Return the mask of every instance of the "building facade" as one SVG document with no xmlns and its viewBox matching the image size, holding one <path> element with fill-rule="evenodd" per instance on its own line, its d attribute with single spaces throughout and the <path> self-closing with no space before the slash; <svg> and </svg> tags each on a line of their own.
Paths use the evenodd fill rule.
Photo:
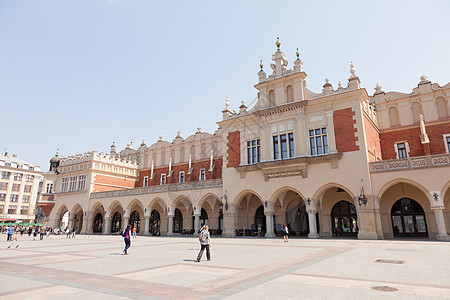
<svg viewBox="0 0 450 300">
<path fill-rule="evenodd" d="M 340 81 L 336 89 L 327 79 L 320 93 L 312 92 L 307 88 L 306 77 L 298 51 L 292 69 L 288 68 L 287 56 L 280 50 L 281 43 L 277 41 L 277 51 L 272 55 L 271 74 L 267 75 L 261 62 L 257 85 L 258 101 L 251 109 L 242 101 L 238 111 L 232 111 L 230 102 L 227 98 L 218 129 L 213 134 L 205 133 L 199 127 L 196 133 L 185 139 L 179 134 L 170 142 L 161 139 L 148 147 L 144 140 L 137 150 L 130 144 L 117 154 L 114 143 L 109 154 L 92 152 L 66 158 L 57 158 L 59 165 L 45 175 L 45 184 L 53 184 L 53 191 L 47 195 L 53 208 L 49 212 L 50 222 L 57 227 L 65 214 L 69 214 L 69 223 L 78 224 L 82 233 L 113 233 L 132 223 L 142 235 L 158 232 L 169 235 L 196 232 L 203 222 L 224 236 L 263 234 L 270 237 L 280 233 L 282 224 L 290 224 L 296 234 L 311 237 L 356 236 L 362 239 L 378 239 L 404 237 L 449 240 L 450 224 L 450 124 L 449 110 L 450 84 L 443 86 L 431 82 L 423 75 L 412 93 L 384 92 L 378 84 L 372 96 L 362 87 L 352 62 L 346 87 Z"/>
<path fill-rule="evenodd" d="M 23 160 L 14 155 L 10 157 L 7 152 L 5 155 L 0 155 L 0 220 L 10 222 L 34 222 L 35 218 L 35 208 L 38 195 L 39 184 L 42 172 L 39 167 Z"/>
</svg>

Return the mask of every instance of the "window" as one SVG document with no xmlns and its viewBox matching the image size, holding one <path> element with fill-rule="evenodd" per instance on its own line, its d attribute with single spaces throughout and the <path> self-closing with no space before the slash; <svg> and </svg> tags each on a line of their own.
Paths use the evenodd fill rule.
<svg viewBox="0 0 450 300">
<path fill-rule="evenodd" d="M 186 172 L 182 171 L 180 172 L 179 173 L 179 183 L 184 183 L 185 181 L 185 173 Z"/>
<path fill-rule="evenodd" d="M 448 117 L 449 115 L 446 98 L 440 97 L 436 99 L 436 108 L 437 106 L 438 116 L 439 118 Z"/>
<path fill-rule="evenodd" d="M 71 178 L 70 176 L 69 191 L 75 191 L 77 186 L 77 176 L 72 176 Z"/>
<path fill-rule="evenodd" d="M 143 182 L 143 186 L 146 187 L 148 186 L 148 176 L 145 176 Z"/>
<path fill-rule="evenodd" d="M 30 185 L 25 185 L 24 188 L 24 192 L 31 192 L 31 190 L 32 186 Z"/>
<path fill-rule="evenodd" d="M 69 182 L 69 178 L 63 178 L 62 181 L 61 191 L 63 192 L 67 192 L 68 190 Z"/>
<path fill-rule="evenodd" d="M 407 158 L 408 157 L 407 152 L 406 145 L 403 141 L 403 143 L 397 143 L 396 146 L 397 158 L 399 159 L 403 158 Z"/>
<path fill-rule="evenodd" d="M 17 206 L 13 205 L 10 205 L 8 208 L 8 212 L 6 213 L 11 214 L 15 214 L 16 212 Z"/>
<path fill-rule="evenodd" d="M 33 171 L 35 168 L 33 167 L 28 167 L 30 168 L 28 169 Z"/>
<path fill-rule="evenodd" d="M 11 163 L 5 163 L 5 167 L 11 167 Z"/>
<path fill-rule="evenodd" d="M 275 106 L 275 92 L 274 90 L 270 90 L 268 94 L 269 98 L 269 107 Z"/>
<path fill-rule="evenodd" d="M 18 202 L 19 195 L 13 194 L 11 194 L 10 197 L 10 202 Z"/>
<path fill-rule="evenodd" d="M 0 205 L 0 213 L 3 213 L 4 211 L 4 205 Z"/>
<path fill-rule="evenodd" d="M 79 175 L 78 178 L 78 190 L 85 190 L 86 188 L 86 175 Z"/>
<path fill-rule="evenodd" d="M 0 196 L 0 201 L 2 202 L 6 201 L 6 194 L 5 193 L 1 193 Z"/>
<path fill-rule="evenodd" d="M 205 169 L 200 169 L 200 173 L 199 178 L 200 181 L 205 181 L 206 178 Z"/>
<path fill-rule="evenodd" d="M 9 179 L 11 173 L 9 172 L 3 171 L 2 173 L 2 177 L 0 178 L 5 179 Z"/>
<path fill-rule="evenodd" d="M 8 183 L 2 182 L 0 182 L 0 190 L 7 190 Z"/>
<path fill-rule="evenodd" d="M 23 165 L 17 165 L 17 168 L 22 169 L 23 169 Z"/>
<path fill-rule="evenodd" d="M 34 175 L 26 175 L 26 182 L 33 182 L 34 178 Z"/>
<path fill-rule="evenodd" d="M 20 184 L 13 184 L 12 187 L 12 191 L 19 191 L 20 189 Z"/>
<path fill-rule="evenodd" d="M 261 161 L 261 160 L 260 139 L 255 140 L 247 141 L 247 163 L 249 164 L 253 164 L 257 163 Z"/>
<path fill-rule="evenodd" d="M 390 126 L 393 126 L 400 125 L 399 121 L 398 112 L 397 108 L 393 107 L 392 107 L 388 110 L 390 122 Z"/>
<path fill-rule="evenodd" d="M 14 180 L 17 181 L 21 181 L 23 176 L 23 174 L 17 173 L 15 173 L 14 176 Z"/>
<path fill-rule="evenodd" d="M 293 133 L 287 133 L 289 134 L 285 134 L 274 136 L 273 135 L 274 159 L 283 159 L 290 158 L 294 157 L 294 138 Z"/>
<path fill-rule="evenodd" d="M 326 128 L 323 128 L 319 129 L 309 130 L 310 144 L 311 155 L 319 155 L 326 154 L 328 153 L 328 149 L 327 136 Z"/>
<path fill-rule="evenodd" d="M 21 206 L 20 210 L 20 214 L 23 215 L 27 215 L 28 213 L 28 207 L 26 206 Z"/>
<path fill-rule="evenodd" d="M 450 153 L 450 134 L 446 134 L 448 135 L 444 135 L 444 141 L 446 149 L 446 152 L 449 153 Z"/>
<path fill-rule="evenodd" d="M 421 107 L 419 102 L 413 102 L 411 106 L 413 118 L 413 122 L 419 122 L 420 120 L 420 116 L 422 113 Z"/>
<path fill-rule="evenodd" d="M 29 203 L 30 201 L 30 196 L 28 195 L 24 195 L 22 199 L 22 203 Z"/>
<path fill-rule="evenodd" d="M 46 193 L 53 193 L 53 183 L 47 183 L 46 188 Z"/>
<path fill-rule="evenodd" d="M 161 185 L 165 185 L 166 183 L 166 174 L 161 174 L 161 178 L 160 183 Z"/>
<path fill-rule="evenodd" d="M 293 89 L 292 85 L 290 85 L 286 87 L 286 92 L 287 102 L 293 102 Z"/>
</svg>

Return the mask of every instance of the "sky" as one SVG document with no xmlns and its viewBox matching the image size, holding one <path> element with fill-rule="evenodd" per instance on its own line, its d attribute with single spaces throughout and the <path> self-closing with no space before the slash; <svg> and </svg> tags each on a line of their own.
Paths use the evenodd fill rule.
<svg viewBox="0 0 450 300">
<path fill-rule="evenodd" d="M 327 77 L 335 88 L 340 80 L 345 87 L 349 76 L 350 61 L 354 61 L 361 84 L 372 96 L 376 82 L 383 86 L 383 90 L 410 93 L 424 75 L 443 86 L 450 81 L 450 17 L 450 1 L 175 1 L 124 0 L 0 0 L 0 115 L 2 127 L 0 134 L 0 149 L 37 165 L 46 171 L 58 147 L 61 156 L 94 150 L 107 152 L 114 139 L 119 149 L 123 149 L 130 140 L 137 149 L 144 138 L 148 146 L 157 141 L 161 133 L 166 141 L 172 141 L 179 130 L 184 138 L 196 132 L 199 123 L 204 131 L 212 133 L 216 130 L 227 95 L 234 108 L 238 108 L 242 99 L 250 106 L 254 105 L 257 92 L 253 86 L 258 82 L 259 60 L 263 61 L 265 71 L 270 74 L 271 55 L 276 51 L 275 41 L 278 35 L 282 43 L 281 50 L 287 55 L 291 69 L 298 46 L 310 90 L 320 93 Z"/>
</svg>

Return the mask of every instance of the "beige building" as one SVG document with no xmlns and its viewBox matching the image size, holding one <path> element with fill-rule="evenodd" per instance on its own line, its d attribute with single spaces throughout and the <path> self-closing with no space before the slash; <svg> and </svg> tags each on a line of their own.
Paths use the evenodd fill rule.
<svg viewBox="0 0 450 300">
<path fill-rule="evenodd" d="M 16 155 L 10 156 L 6 152 L 5 155 L 0 155 L 0 220 L 10 222 L 34 222 L 35 218 L 35 207 L 38 194 L 39 184 L 42 172 L 40 170 L 39 166 L 34 165 L 19 158 Z"/>
<path fill-rule="evenodd" d="M 249 109 L 242 100 L 238 111 L 231 111 L 230 99 L 226 99 L 219 127 L 213 134 L 205 133 L 199 127 L 196 133 L 184 139 L 180 133 L 170 142 L 161 138 L 148 147 L 144 140 L 137 150 L 130 144 L 118 154 L 114 143 L 109 154 L 89 153 L 59 160 L 58 174 L 52 171 L 44 175 L 55 186 L 51 198 L 55 205 L 50 214 L 50 222 L 55 226 L 60 225 L 64 214 L 69 214 L 69 223 L 82 222 L 81 231 L 87 233 L 112 233 L 120 230 L 130 223 L 142 234 L 188 234 L 197 232 L 201 223 L 208 223 L 214 233 L 226 236 L 245 235 L 262 235 L 272 237 L 280 233 L 283 224 L 289 224 L 297 236 L 320 237 L 353 236 L 364 239 L 403 238 L 425 238 L 449 240 L 450 224 L 450 126 L 449 107 L 450 85 L 441 86 L 422 77 L 411 93 L 384 92 L 378 84 L 372 97 L 361 85 L 353 62 L 345 86 L 339 82 L 336 89 L 326 78 L 322 91 L 314 92 L 307 89 L 306 76 L 298 50 L 291 70 L 286 56 L 280 49 L 281 43 L 277 41 L 277 51 L 272 55 L 271 74 L 267 75 L 261 62 L 257 85 L 258 102 Z M 71 190 L 71 178 L 82 174 L 86 177 L 85 190 Z"/>
</svg>

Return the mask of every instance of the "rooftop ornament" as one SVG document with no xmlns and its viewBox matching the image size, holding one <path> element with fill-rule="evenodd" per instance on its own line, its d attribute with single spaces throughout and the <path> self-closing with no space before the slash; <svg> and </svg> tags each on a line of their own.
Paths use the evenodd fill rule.
<svg viewBox="0 0 450 300">
<path fill-rule="evenodd" d="M 260 60 L 260 71 L 263 71 L 263 65 L 264 67 L 262 60 Z"/>
<path fill-rule="evenodd" d="M 281 43 L 278 36 L 277 39 L 276 43 L 275 43 L 277 47 L 277 51 L 281 51 L 280 50 Z"/>
<path fill-rule="evenodd" d="M 356 72 L 355 66 L 352 60 L 350 66 L 351 67 L 350 71 L 351 75 L 351 78 L 356 77 L 357 77 Z"/>
<path fill-rule="evenodd" d="M 296 53 L 297 59 L 298 60 L 299 60 L 299 56 L 300 54 L 298 48 L 297 49 Z"/>
</svg>

